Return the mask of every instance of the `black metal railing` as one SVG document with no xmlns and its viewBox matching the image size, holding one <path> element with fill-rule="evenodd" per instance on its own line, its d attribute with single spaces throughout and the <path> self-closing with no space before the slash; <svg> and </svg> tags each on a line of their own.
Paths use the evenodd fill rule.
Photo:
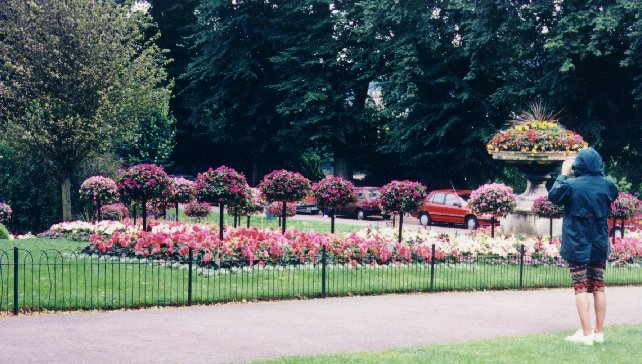
<svg viewBox="0 0 642 364">
<path fill-rule="evenodd" d="M 281 299 L 410 292 L 515 289 L 570 286 L 570 277 L 565 262 L 558 258 L 535 257 L 526 255 L 522 246 L 517 255 L 448 258 L 438 259 L 432 246 L 432 259 L 403 264 L 394 263 L 380 264 L 372 257 L 363 259 L 366 263 L 355 265 L 328 255 L 323 250 L 320 258 L 288 261 L 232 259 L 204 265 L 202 259 L 191 251 L 186 256 L 164 260 L 156 258 L 136 258 L 116 256 L 94 256 L 67 250 L 45 250 L 31 251 L 17 248 L 7 251 L 0 250 L 0 312 L 17 314 L 21 312 L 55 310 L 131 308 L 135 307 Z M 609 263 L 605 276 L 607 285 L 621 285 L 642 284 L 642 259 L 637 258 L 621 266 Z"/>
</svg>

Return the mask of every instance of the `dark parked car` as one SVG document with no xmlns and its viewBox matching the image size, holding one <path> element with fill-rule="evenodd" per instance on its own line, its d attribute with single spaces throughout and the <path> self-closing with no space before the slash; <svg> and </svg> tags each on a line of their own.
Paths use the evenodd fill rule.
<svg viewBox="0 0 642 364">
<path fill-rule="evenodd" d="M 299 214 L 310 214 L 315 215 L 319 213 L 320 209 L 319 207 L 316 203 L 303 201 L 299 201 L 297 202 L 296 203 L 296 213 Z"/>
<path fill-rule="evenodd" d="M 356 187 L 355 189 L 357 193 L 357 202 L 351 205 L 338 210 L 337 211 L 337 215 L 347 215 L 358 219 L 363 220 L 370 216 L 381 216 L 385 219 L 389 219 L 390 215 L 383 215 L 380 207 L 379 200 L 380 192 L 378 187 Z"/>
</svg>

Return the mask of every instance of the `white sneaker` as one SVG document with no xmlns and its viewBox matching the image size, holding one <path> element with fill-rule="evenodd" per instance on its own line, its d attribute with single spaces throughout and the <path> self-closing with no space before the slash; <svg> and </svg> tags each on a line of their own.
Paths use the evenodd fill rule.
<svg viewBox="0 0 642 364">
<path fill-rule="evenodd" d="M 604 343 L 604 333 L 602 332 L 600 333 L 593 333 L 593 339 L 595 343 Z"/>
<path fill-rule="evenodd" d="M 592 346 L 594 342 L 594 337 L 593 333 L 592 333 L 588 335 L 584 335 L 582 329 L 579 329 L 571 336 L 566 337 L 565 340 L 571 342 L 585 345 Z"/>
</svg>

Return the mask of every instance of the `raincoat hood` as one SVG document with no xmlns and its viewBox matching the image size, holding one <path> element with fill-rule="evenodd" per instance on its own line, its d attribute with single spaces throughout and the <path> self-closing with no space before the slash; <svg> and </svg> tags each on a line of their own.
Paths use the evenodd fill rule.
<svg viewBox="0 0 642 364">
<path fill-rule="evenodd" d="M 582 175 L 599 176 L 604 176 L 602 169 L 602 165 L 603 163 L 602 158 L 596 150 L 592 148 L 583 148 L 579 153 L 575 160 L 573 166 L 575 177 L 578 177 Z"/>
</svg>

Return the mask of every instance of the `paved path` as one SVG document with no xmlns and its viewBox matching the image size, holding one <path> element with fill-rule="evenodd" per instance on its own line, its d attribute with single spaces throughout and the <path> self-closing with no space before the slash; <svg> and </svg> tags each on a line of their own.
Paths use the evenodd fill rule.
<svg viewBox="0 0 642 364">
<path fill-rule="evenodd" d="M 263 303 L 155 309 L 95 313 L 91 312 L 10 317 L 0 319 L 0 362 L 11 363 L 33 362 L 70 363 L 152 362 L 157 363 L 205 363 L 238 361 L 294 355 L 372 350 L 439 342 L 453 342 L 474 339 L 557 331 L 577 328 L 572 290 L 508 291 L 377 296 Z M 611 287 L 607 289 L 609 303 L 608 324 L 642 323 L 642 287 Z"/>
</svg>

